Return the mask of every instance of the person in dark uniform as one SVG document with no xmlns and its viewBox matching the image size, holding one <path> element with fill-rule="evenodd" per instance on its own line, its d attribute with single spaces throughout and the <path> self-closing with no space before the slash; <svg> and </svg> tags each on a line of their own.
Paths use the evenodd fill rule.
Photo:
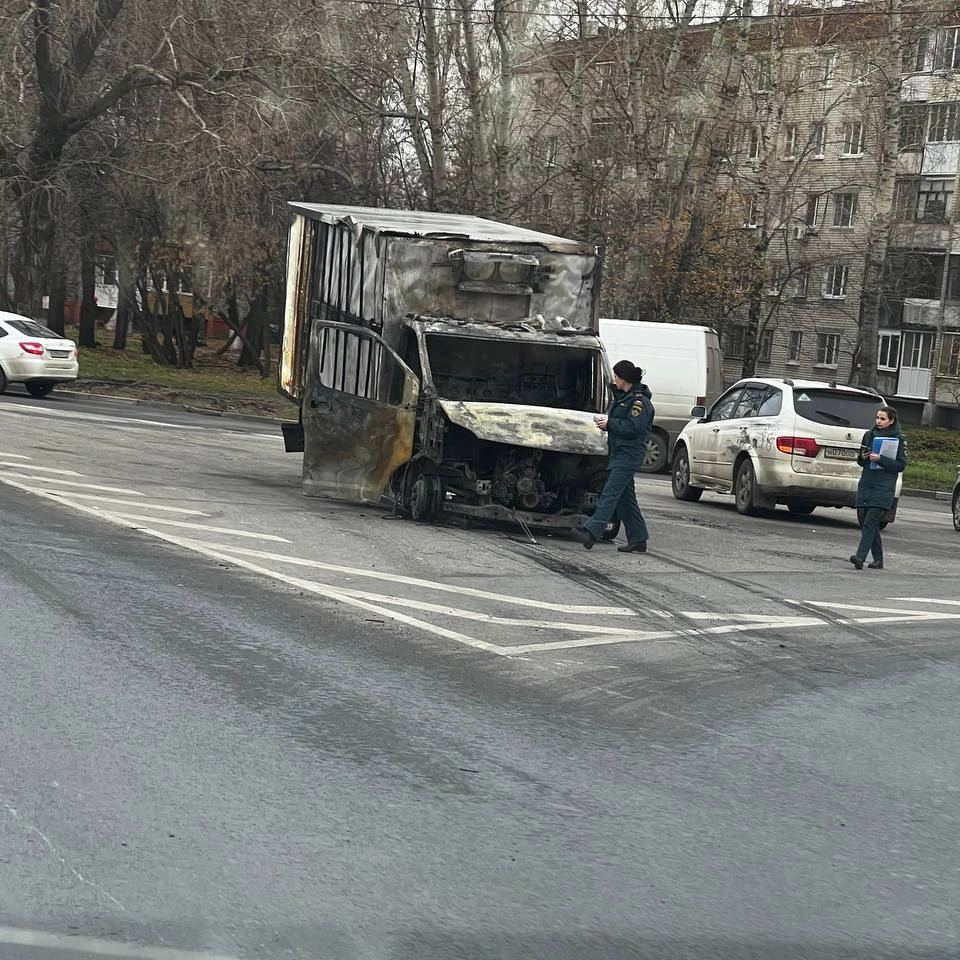
<svg viewBox="0 0 960 960">
<path fill-rule="evenodd" d="M 619 552 L 647 552 L 648 530 L 636 498 L 635 474 L 641 467 L 645 453 L 645 439 L 650 430 L 655 412 L 650 390 L 642 381 L 643 371 L 628 360 L 621 360 L 613 366 L 614 400 L 606 415 L 596 418 L 597 427 L 608 434 L 609 473 L 593 514 L 574 534 L 586 549 L 591 549 L 601 537 L 607 524 L 618 516 L 623 525 L 628 544 L 618 548 Z"/>
<path fill-rule="evenodd" d="M 882 406 L 876 413 L 875 427 L 864 434 L 857 460 L 862 469 L 862 473 L 857 492 L 856 506 L 864 511 L 860 540 L 856 553 L 848 558 L 857 570 L 862 569 L 868 553 L 872 553 L 873 559 L 867 566 L 873 569 L 883 569 L 884 563 L 880 527 L 884 514 L 893 507 L 896 490 L 897 477 L 906 467 L 908 460 L 906 441 L 899 425 L 897 412 L 892 406 Z M 884 455 L 873 450 L 877 438 L 898 441 L 895 456 Z"/>
</svg>

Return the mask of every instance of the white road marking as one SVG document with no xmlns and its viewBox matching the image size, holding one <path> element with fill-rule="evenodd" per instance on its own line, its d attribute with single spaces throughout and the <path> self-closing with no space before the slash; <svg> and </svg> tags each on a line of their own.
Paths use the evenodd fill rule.
<svg viewBox="0 0 960 960">
<path fill-rule="evenodd" d="M 880 616 L 864 617 L 848 617 L 848 622 L 859 624 L 864 624 L 894 622 L 905 622 L 931 620 L 943 620 L 960 619 L 960 613 L 954 614 L 937 611 L 927 611 L 884 607 L 823 601 L 803 601 L 803 605 L 850 611 L 881 614 Z"/>
<path fill-rule="evenodd" d="M 160 540 L 196 553 L 240 567 L 295 587 L 405 623 L 431 633 L 490 652 L 501 653 L 501 649 L 492 644 L 405 615 L 396 611 L 341 594 L 338 590 L 319 584 L 294 578 L 249 562 L 216 549 L 212 549 L 196 541 L 175 536 L 147 526 L 131 526 L 130 522 L 113 514 L 94 507 L 72 502 L 60 495 L 32 489 L 7 477 L 0 475 L 0 482 L 125 528 L 131 528 Z M 145 518 L 152 522 L 156 522 L 156 518 Z"/>
<path fill-rule="evenodd" d="M 691 620 L 736 620 L 712 626 L 649 631 L 612 630 L 604 627 L 543 622 L 544 628 L 585 630 L 593 635 L 566 640 L 510 646 L 498 645 L 409 616 L 391 608 L 391 604 L 414 607 L 468 619 L 481 619 L 492 624 L 530 626 L 541 622 L 488 617 L 483 614 L 430 604 L 418 604 L 405 598 L 388 597 L 296 578 L 241 558 L 245 556 L 264 558 L 438 590 L 546 609 L 611 614 L 608 608 L 553 604 L 396 575 L 374 572 L 218 544 L 210 545 L 188 538 L 175 536 L 148 526 L 132 525 L 135 530 L 184 549 L 250 571 L 308 592 L 370 612 L 415 628 L 498 656 L 513 657 L 526 654 L 641 641 L 695 639 L 709 635 L 827 625 L 825 620 L 817 616 L 775 617 L 759 614 L 727 614 L 699 611 L 676 615 Z M 2 483 L 120 526 L 131 527 L 131 520 L 222 532 L 221 528 L 135 515 L 115 513 L 72 501 L 67 494 L 34 489 L 8 476 L 0 475 Z M 852 618 L 853 623 L 908 622 L 960 619 L 958 614 L 821 601 L 787 600 L 790 604 L 879 614 L 883 616 Z M 612 607 L 614 615 L 634 615 L 634 611 Z M 240 531 L 232 531 L 241 535 L 264 536 Z M 922 599 L 931 603 L 941 601 Z"/>
<path fill-rule="evenodd" d="M 533 629 L 548 629 L 623 637 L 626 633 L 622 625 L 607 626 L 559 621 L 501 617 L 476 611 L 428 603 L 414 599 L 372 593 L 337 587 L 336 589 L 345 594 L 394 606 L 409 607 L 453 618 L 473 620 L 494 625 L 515 626 Z M 711 613 L 696 611 L 687 613 L 679 612 L 673 617 L 694 620 L 728 620 L 734 623 L 714 627 L 685 630 L 681 626 L 676 632 L 700 633 L 801 626 L 813 623 L 822 625 L 826 622 L 819 618 L 775 617 L 764 615 Z M 635 636 L 646 636 L 650 631 L 638 631 Z M 659 634 L 663 631 L 652 631 Z"/>
<path fill-rule="evenodd" d="M 153 503 L 145 500 L 141 501 L 105 497 L 95 494 L 88 494 L 70 491 L 47 490 L 51 493 L 60 493 L 61 496 L 75 499 L 92 500 L 101 504 L 113 504 L 123 506 L 133 506 L 142 509 L 147 509 L 193 516 L 210 516 L 206 512 L 197 510 Z"/>
<path fill-rule="evenodd" d="M 806 626 L 824 626 L 826 621 L 815 617 L 801 618 L 769 618 L 769 622 L 782 619 L 784 623 L 765 622 L 731 623 L 711 627 L 652 631 L 623 632 L 617 636 L 592 637 L 522 645 L 509 648 L 511 654 L 523 654 L 545 652 L 642 641 L 696 639 L 705 635 L 718 635 L 759 630 L 770 628 L 787 629 Z"/>
<path fill-rule="evenodd" d="M 11 416 L 45 416 L 60 419 L 93 421 L 97 423 L 129 426 L 133 429 L 141 430 L 145 427 L 158 427 L 167 429 L 206 432 L 210 431 L 229 432 L 235 436 L 270 440 L 282 443 L 282 436 L 279 432 L 275 434 L 251 433 L 227 426 L 186 424 L 181 424 L 140 418 L 99 415 L 70 411 L 22 405 L 14 406 L 0 405 L 0 414 Z"/>
<path fill-rule="evenodd" d="M 28 456 L 21 455 L 10 453 L 6 453 L 2 455 L 9 459 L 23 460 L 28 461 L 33 459 Z"/>
<path fill-rule="evenodd" d="M 139 497 L 144 496 L 141 492 L 125 488 L 62 480 L 58 478 L 21 474 L 15 474 L 15 480 L 45 486 L 55 485 L 59 487 L 67 487 L 81 489 L 97 490 L 109 493 L 116 493 Z M 23 486 L 29 492 L 41 492 L 30 486 Z"/>
<path fill-rule="evenodd" d="M 0 460 L 0 467 L 11 467 L 18 470 L 22 470 L 26 469 L 63 476 L 83 477 L 84 475 L 75 471 L 58 469 L 46 467 L 31 463 L 29 466 L 18 462 L 12 462 L 12 458 L 7 455 L 7 459 Z"/>
<path fill-rule="evenodd" d="M 0 930 L 0 944 L 39 948 L 48 951 L 68 951 L 104 958 L 119 958 L 123 960 L 237 960 L 231 957 L 206 951 L 195 951 L 164 947 L 153 947 L 136 944 L 125 944 L 115 941 L 85 936 L 67 935 L 3 926 Z"/>
<path fill-rule="evenodd" d="M 173 520 L 119 511 L 102 511 L 107 515 L 125 520 L 129 520 L 154 523 L 188 529 L 226 535 L 284 543 L 291 543 L 288 539 L 275 535 L 252 532 L 238 529 L 214 526 L 186 521 Z"/>
<path fill-rule="evenodd" d="M 400 575 L 352 567 L 220 544 L 212 544 L 213 548 L 252 558 L 277 561 L 283 563 L 417 587 L 433 591 L 451 593 L 501 602 L 515 606 L 530 607 L 557 612 L 584 615 L 625 616 L 637 616 L 639 612 L 631 608 L 610 606 L 561 604 L 531 598 L 501 594 L 468 587 L 446 584 Z"/>
<path fill-rule="evenodd" d="M 173 429 L 197 431 L 207 429 L 201 425 L 180 424 L 139 418 L 89 414 L 80 412 L 21 405 L 15 406 L 0 406 L 0 414 L 5 414 L 9 416 L 45 416 L 58 419 L 93 421 L 105 424 L 128 425 L 140 425 Z"/>
<path fill-rule="evenodd" d="M 931 604 L 936 604 L 954 606 L 960 606 L 960 600 L 953 600 L 930 598 L 906 597 L 895 597 L 889 599 L 892 601 Z"/>
</svg>

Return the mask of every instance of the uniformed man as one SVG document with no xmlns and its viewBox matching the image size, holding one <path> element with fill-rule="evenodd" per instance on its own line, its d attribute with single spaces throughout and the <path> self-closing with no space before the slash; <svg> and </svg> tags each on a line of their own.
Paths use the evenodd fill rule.
<svg viewBox="0 0 960 960">
<path fill-rule="evenodd" d="M 619 552 L 647 552 L 648 530 L 636 498 L 635 473 L 642 465 L 645 453 L 645 441 L 651 427 L 655 412 L 650 390 L 642 381 L 643 371 L 628 360 L 621 360 L 613 366 L 614 400 L 606 416 L 596 418 L 597 427 L 608 434 L 609 474 L 592 516 L 574 535 L 586 549 L 591 549 L 600 538 L 607 524 L 618 516 L 623 525 L 627 540 L 626 545 L 618 548 Z"/>
</svg>

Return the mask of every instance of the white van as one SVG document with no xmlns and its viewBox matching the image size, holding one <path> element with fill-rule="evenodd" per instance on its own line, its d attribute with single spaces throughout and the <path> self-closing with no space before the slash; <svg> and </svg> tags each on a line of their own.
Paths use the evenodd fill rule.
<svg viewBox="0 0 960 960">
<path fill-rule="evenodd" d="M 722 391 L 722 357 L 717 333 L 709 327 L 670 323 L 601 318 L 599 322 L 600 336 L 611 365 L 625 358 L 644 370 L 644 381 L 652 392 L 656 415 L 653 430 L 648 439 L 643 472 L 659 472 L 666 468 L 679 433 L 690 420 L 692 406 L 710 404 Z"/>
</svg>

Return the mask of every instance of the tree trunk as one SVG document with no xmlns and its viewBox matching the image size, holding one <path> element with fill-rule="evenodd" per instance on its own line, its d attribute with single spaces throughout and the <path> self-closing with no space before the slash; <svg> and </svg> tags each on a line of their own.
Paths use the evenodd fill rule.
<svg viewBox="0 0 960 960">
<path fill-rule="evenodd" d="M 95 297 L 95 238 L 92 230 L 87 229 L 81 239 L 80 251 L 81 267 L 81 300 L 78 341 L 80 346 L 89 347 L 96 347 L 96 323 L 97 309 Z"/>
<path fill-rule="evenodd" d="M 267 289 L 265 284 L 261 284 L 258 289 L 250 308 L 246 323 L 247 334 L 238 362 L 241 368 L 262 370 L 260 363 L 260 355 L 263 345 L 266 316 Z"/>
<path fill-rule="evenodd" d="M 133 304 L 133 291 L 134 287 L 132 271 L 126 258 L 119 250 L 116 256 L 118 287 L 118 298 L 114 335 L 113 350 L 126 350 L 131 310 Z"/>
<path fill-rule="evenodd" d="M 66 275 L 66 268 L 63 243 L 58 234 L 51 244 L 49 265 L 47 270 L 48 280 L 48 306 L 46 316 L 46 325 L 63 337 L 65 330 Z"/>
<path fill-rule="evenodd" d="M 726 144 L 735 122 L 744 63 L 752 30 L 752 0 L 744 0 L 736 40 L 721 82 L 714 114 L 716 119 L 711 137 L 706 168 L 698 182 L 689 225 L 681 242 L 674 278 L 665 297 L 665 309 L 668 317 L 677 317 L 681 311 L 685 289 L 699 257 L 715 191 L 715 187 L 726 155 Z M 725 27 L 721 25 L 716 36 L 721 37 Z"/>
</svg>

